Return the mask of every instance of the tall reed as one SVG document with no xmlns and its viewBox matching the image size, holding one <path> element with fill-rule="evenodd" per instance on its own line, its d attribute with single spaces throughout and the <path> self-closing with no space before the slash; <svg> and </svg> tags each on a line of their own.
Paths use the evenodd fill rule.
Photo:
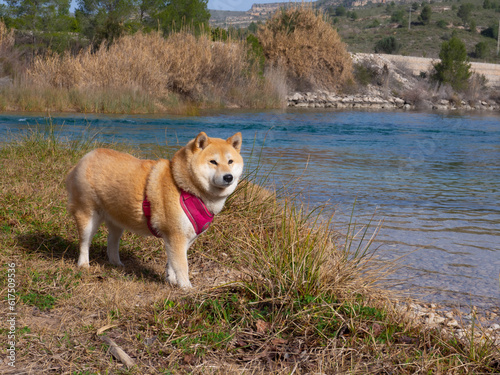
<svg viewBox="0 0 500 375">
<path fill-rule="evenodd" d="M 168 105 L 168 99 L 173 93 L 187 100 L 204 103 L 210 106 L 236 105 L 249 107 L 262 106 L 262 97 L 268 98 L 273 107 L 279 96 L 273 86 L 260 76 L 256 68 L 247 58 L 247 47 L 244 42 L 232 40 L 214 42 L 206 35 L 195 36 L 187 32 L 177 32 L 165 38 L 158 33 L 139 33 L 122 37 L 109 47 L 103 44 L 96 52 L 88 49 L 74 56 L 67 53 L 62 56 L 37 57 L 28 72 L 28 80 L 37 87 L 51 87 L 82 92 L 98 90 L 123 91 L 149 96 L 159 109 Z"/>
</svg>

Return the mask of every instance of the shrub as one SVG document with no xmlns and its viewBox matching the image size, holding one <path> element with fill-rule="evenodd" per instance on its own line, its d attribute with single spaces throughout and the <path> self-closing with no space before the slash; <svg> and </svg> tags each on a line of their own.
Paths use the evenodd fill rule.
<svg viewBox="0 0 500 375">
<path fill-rule="evenodd" d="M 354 65 L 354 77 L 356 82 L 363 86 L 366 86 L 370 84 L 375 84 L 377 81 L 378 71 L 371 66 L 367 64 L 358 63 Z"/>
<path fill-rule="evenodd" d="M 375 28 L 380 26 L 381 24 L 379 20 L 378 19 L 374 19 L 370 24 L 368 24 L 367 28 Z"/>
<path fill-rule="evenodd" d="M 401 10 L 394 11 L 391 15 L 391 22 L 396 23 L 403 24 L 405 21 L 405 11 L 400 9 Z"/>
<path fill-rule="evenodd" d="M 474 56 L 475 57 L 479 59 L 486 59 L 489 54 L 489 47 L 487 43 L 485 42 L 480 42 L 475 45 Z"/>
<path fill-rule="evenodd" d="M 482 35 L 486 37 L 492 38 L 496 40 L 498 39 L 498 22 L 495 24 L 491 25 L 486 29 L 481 32 L 481 36 Z"/>
<path fill-rule="evenodd" d="M 385 37 L 377 42 L 375 46 L 375 52 L 377 53 L 381 53 L 392 54 L 398 51 L 400 47 L 399 43 L 398 42 L 395 37 L 391 36 L 389 37 Z"/>
<path fill-rule="evenodd" d="M 299 8 L 292 7 L 277 13 L 260 29 L 257 35 L 262 47 L 268 63 L 272 66 L 282 66 L 289 82 L 290 88 L 296 90 L 308 90 L 314 88 L 332 89 L 342 85 L 352 79 L 352 61 L 350 56 L 335 29 L 325 20 L 323 16 L 310 8 L 304 6 Z"/>
<path fill-rule="evenodd" d="M 446 29 L 448 27 L 448 23 L 444 20 L 442 19 L 436 22 L 437 27 L 444 29 Z"/>
<path fill-rule="evenodd" d="M 435 64 L 434 67 L 433 79 L 441 84 L 445 83 L 449 83 L 455 90 L 462 91 L 467 88 L 468 81 L 471 75 L 470 66 L 467 55 L 465 45 L 457 36 L 453 36 L 450 40 L 442 43 L 441 50 L 439 56 L 441 61 Z"/>
</svg>

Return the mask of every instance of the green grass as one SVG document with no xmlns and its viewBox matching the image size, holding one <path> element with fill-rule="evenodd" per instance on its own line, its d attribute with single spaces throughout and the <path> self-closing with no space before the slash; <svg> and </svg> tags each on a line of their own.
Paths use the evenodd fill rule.
<svg viewBox="0 0 500 375">
<path fill-rule="evenodd" d="M 447 336 L 438 329 L 426 328 L 397 312 L 387 294 L 372 285 L 384 269 L 371 259 L 369 234 L 361 232 L 365 244 L 355 248 L 352 234 L 344 238 L 329 230 L 328 207 L 310 211 L 286 195 L 286 191 L 267 192 L 254 183 L 260 178 L 253 167 L 208 231 L 201 236 L 188 253 L 194 291 L 183 291 L 164 284 L 166 257 L 158 240 L 125 234 L 120 248 L 125 268 L 110 267 L 106 259 L 106 230 L 101 228 L 90 248 L 91 267 L 88 271 L 76 268 L 78 245 L 75 228 L 65 209 L 64 175 L 83 154 L 97 145 L 90 140 L 62 140 L 52 126 L 46 131 L 33 132 L 21 139 L 9 141 L 0 148 L 0 167 L 4 175 L 0 190 L 0 264 L 16 263 L 16 311 L 23 320 L 16 356 L 18 369 L 29 367 L 36 372 L 51 368 L 56 372 L 75 374 L 240 373 L 246 371 L 259 374 L 312 373 L 457 373 L 498 373 L 498 351 L 487 341 L 475 344 Z M 136 360 L 136 367 L 127 371 L 110 355 L 97 334 L 100 329 Z M 6 273 L 2 267 L 0 281 L 5 284 Z M 351 233 L 360 232 L 352 224 Z M 140 150 L 128 149 L 139 156 Z"/>
</svg>

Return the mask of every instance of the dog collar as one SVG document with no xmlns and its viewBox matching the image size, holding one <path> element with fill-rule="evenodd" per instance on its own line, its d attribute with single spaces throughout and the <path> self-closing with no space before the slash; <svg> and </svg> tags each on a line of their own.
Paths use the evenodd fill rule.
<svg viewBox="0 0 500 375">
<path fill-rule="evenodd" d="M 192 224 L 195 231 L 197 235 L 198 235 L 207 229 L 213 220 L 214 215 L 209 211 L 201 199 L 185 191 L 181 190 L 180 202 L 181 206 Z"/>
<path fill-rule="evenodd" d="M 142 203 L 143 212 L 147 220 L 147 225 L 151 233 L 156 237 L 160 238 L 161 234 L 152 226 L 151 219 L 151 205 L 147 197 L 147 195 L 145 195 L 145 197 Z"/>
</svg>

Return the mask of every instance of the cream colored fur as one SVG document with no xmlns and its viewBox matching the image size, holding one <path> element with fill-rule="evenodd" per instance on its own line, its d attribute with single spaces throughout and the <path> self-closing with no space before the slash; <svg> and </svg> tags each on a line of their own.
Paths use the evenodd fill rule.
<svg viewBox="0 0 500 375">
<path fill-rule="evenodd" d="M 151 223 L 163 238 L 168 258 L 166 277 L 169 283 L 185 288 L 191 287 L 188 274 L 187 250 L 197 237 L 193 227 L 180 205 L 180 195 L 181 189 L 199 197 L 213 214 L 220 213 L 227 197 L 235 190 L 243 169 L 243 160 L 240 154 L 242 140 L 240 132 L 225 140 L 209 137 L 202 131 L 198 136 L 175 154 L 171 160 L 141 160 L 127 154 L 108 149 L 96 149 L 85 155 L 69 173 L 66 180 L 68 195 L 68 210 L 75 219 L 80 241 L 80 253 L 77 266 L 89 267 L 89 247 L 93 236 L 102 222 L 106 224 L 109 230 L 107 251 L 109 260 L 112 264 L 123 266 L 119 256 L 119 243 L 122 233 L 126 229 L 144 236 L 152 235 L 147 226 L 147 221 L 142 209 L 142 203 L 146 193 L 151 205 Z"/>
</svg>

